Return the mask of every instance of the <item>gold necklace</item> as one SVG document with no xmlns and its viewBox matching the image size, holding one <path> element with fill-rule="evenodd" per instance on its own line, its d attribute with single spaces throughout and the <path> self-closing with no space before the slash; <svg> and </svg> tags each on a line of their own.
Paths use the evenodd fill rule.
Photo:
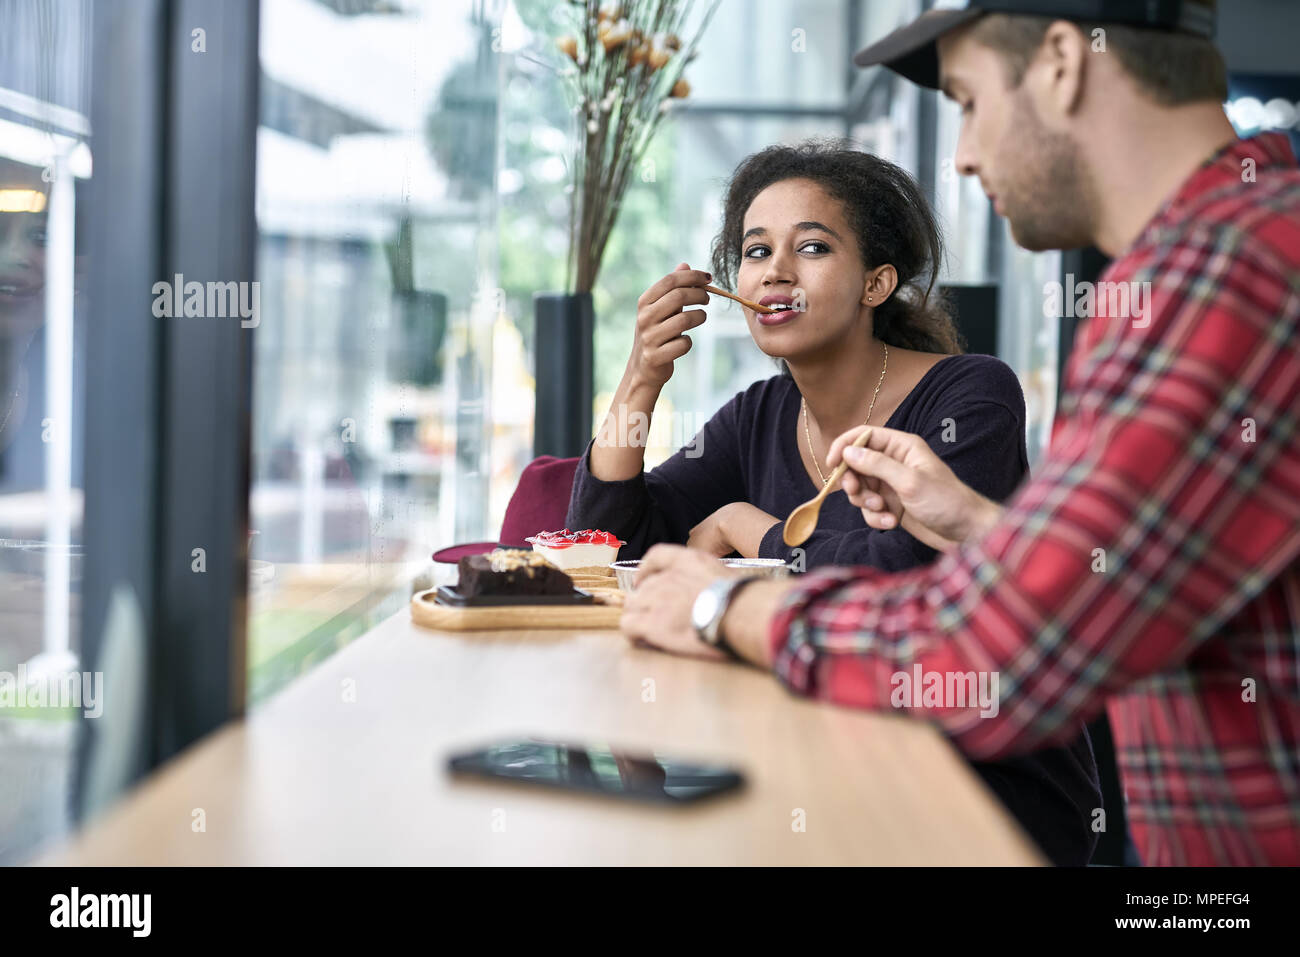
<svg viewBox="0 0 1300 957">
<path fill-rule="evenodd" d="M 808 425 L 808 413 L 806 399 L 801 400 L 805 433 L 810 453 L 815 467 L 824 487 L 829 479 L 822 473 L 812 441 Z M 880 389 L 885 377 L 888 359 L 888 345 L 883 343 L 884 351 L 884 357 L 881 374 L 870 404 L 867 418 L 863 425 L 869 424 Z"/>
</svg>

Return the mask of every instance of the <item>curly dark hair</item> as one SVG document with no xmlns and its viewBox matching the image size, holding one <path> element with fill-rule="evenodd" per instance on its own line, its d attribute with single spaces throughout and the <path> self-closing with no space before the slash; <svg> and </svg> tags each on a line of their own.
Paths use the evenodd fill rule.
<svg viewBox="0 0 1300 957">
<path fill-rule="evenodd" d="M 883 342 L 901 348 L 953 355 L 964 351 L 963 341 L 944 301 L 934 290 L 943 256 L 943 242 L 935 217 L 914 179 L 906 171 L 892 163 L 838 140 L 809 140 L 794 146 L 773 146 L 747 157 L 734 172 L 725 195 L 723 224 L 712 246 L 713 274 L 729 289 L 733 289 L 740 260 L 744 216 L 757 194 L 774 183 L 797 178 L 813 180 L 842 204 L 867 269 L 892 263 L 898 275 L 898 288 L 874 313 L 874 335 Z"/>
</svg>

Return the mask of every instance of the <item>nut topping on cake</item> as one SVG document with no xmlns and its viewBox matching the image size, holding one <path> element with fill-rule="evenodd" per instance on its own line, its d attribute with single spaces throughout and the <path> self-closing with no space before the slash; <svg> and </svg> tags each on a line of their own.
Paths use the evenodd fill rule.
<svg viewBox="0 0 1300 957">
<path fill-rule="evenodd" d="M 536 574 L 535 569 L 554 566 L 539 553 L 520 549 L 497 549 L 488 554 L 491 570 L 495 572 L 504 572 L 522 570 L 531 578 Z"/>
</svg>

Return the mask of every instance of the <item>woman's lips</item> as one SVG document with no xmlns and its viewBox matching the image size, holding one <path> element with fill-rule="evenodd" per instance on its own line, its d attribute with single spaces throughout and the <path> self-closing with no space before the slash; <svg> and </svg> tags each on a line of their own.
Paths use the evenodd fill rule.
<svg viewBox="0 0 1300 957">
<path fill-rule="evenodd" d="M 775 326 L 785 324 L 791 321 L 800 314 L 798 310 L 790 309 L 784 311 L 767 314 L 756 314 L 756 318 L 759 323 L 765 326 Z"/>
<path fill-rule="evenodd" d="M 789 308 L 773 313 L 756 313 L 756 318 L 759 323 L 766 326 L 782 325 L 791 321 L 802 311 L 794 308 L 795 302 L 791 297 L 779 295 L 768 295 L 759 300 L 759 304 L 765 306 L 784 306 Z"/>
</svg>

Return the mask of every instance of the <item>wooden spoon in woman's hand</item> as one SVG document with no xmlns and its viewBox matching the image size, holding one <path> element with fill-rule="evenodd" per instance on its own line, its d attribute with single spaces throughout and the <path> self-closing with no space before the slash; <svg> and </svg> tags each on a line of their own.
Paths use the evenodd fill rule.
<svg viewBox="0 0 1300 957">
<path fill-rule="evenodd" d="M 833 490 L 843 476 L 847 468 L 847 462 L 843 461 L 835 468 L 819 493 L 812 499 L 796 508 L 786 520 L 783 535 L 783 541 L 787 546 L 794 547 L 803 544 L 815 530 L 818 522 L 820 509 L 826 496 Z M 871 431 L 869 427 L 864 429 L 852 443 L 852 447 L 862 448 L 866 445 Z"/>
<path fill-rule="evenodd" d="M 761 304 L 726 291 L 711 285 L 706 285 L 702 288 L 709 293 L 730 299 L 745 306 L 758 313 L 769 314 L 785 310 Z"/>
</svg>

